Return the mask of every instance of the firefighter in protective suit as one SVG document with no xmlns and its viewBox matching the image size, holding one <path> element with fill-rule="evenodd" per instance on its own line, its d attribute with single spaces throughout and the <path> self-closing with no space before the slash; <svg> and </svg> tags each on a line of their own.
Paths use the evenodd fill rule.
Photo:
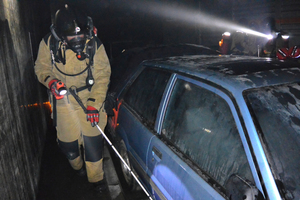
<svg viewBox="0 0 300 200">
<path fill-rule="evenodd" d="M 253 35 L 245 33 L 246 32 L 237 31 L 236 32 L 232 34 L 232 38 L 231 53 L 235 54 L 242 55 L 256 56 L 258 51 L 257 42 L 257 37 Z M 256 25 L 254 22 L 248 23 L 247 20 L 243 19 L 241 19 L 239 23 L 242 25 L 245 25 L 243 26 L 248 27 L 253 30 L 256 30 Z"/>
<path fill-rule="evenodd" d="M 98 122 L 100 127 L 103 131 L 107 121 L 104 106 L 107 91 L 111 72 L 110 64 L 105 50 L 103 45 L 93 32 L 93 28 L 92 19 L 84 14 L 66 5 L 66 6 L 56 12 L 54 24 L 51 25 L 51 31 L 40 43 L 37 59 L 35 63 L 35 72 L 39 81 L 51 91 L 52 118 L 54 123 L 56 122 L 57 137 L 58 145 L 69 161 L 74 170 L 77 170 L 78 174 L 87 175 L 88 181 L 94 185 L 96 190 L 103 193 L 107 188 L 103 170 L 103 159 L 102 155 L 103 147 L 103 137 L 95 126 Z M 67 94 L 59 93 L 60 88 L 67 88 Z M 83 109 L 82 104 L 87 109 Z M 83 151 L 85 155 L 80 155 Z M 82 146 L 84 151 L 80 150 Z"/>
</svg>

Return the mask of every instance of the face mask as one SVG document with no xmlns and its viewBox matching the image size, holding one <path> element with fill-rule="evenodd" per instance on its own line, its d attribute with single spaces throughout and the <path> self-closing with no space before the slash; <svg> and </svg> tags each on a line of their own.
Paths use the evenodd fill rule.
<svg viewBox="0 0 300 200">
<path fill-rule="evenodd" d="M 78 55 L 82 55 L 78 57 L 82 57 L 83 54 L 84 55 L 83 51 L 85 47 L 86 39 L 84 35 L 83 34 L 81 35 L 71 36 L 67 36 L 67 44 L 70 49 Z"/>
</svg>

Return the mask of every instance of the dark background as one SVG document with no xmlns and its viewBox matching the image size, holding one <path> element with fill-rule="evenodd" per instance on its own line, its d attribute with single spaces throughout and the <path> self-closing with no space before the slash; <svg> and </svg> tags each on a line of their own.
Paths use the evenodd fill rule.
<svg viewBox="0 0 300 200">
<path fill-rule="evenodd" d="M 1 199 L 28 200 L 36 199 L 40 183 L 42 161 L 50 162 L 47 157 L 43 157 L 43 152 L 47 146 L 48 138 L 55 142 L 55 137 L 48 137 L 50 122 L 50 110 L 47 103 L 48 99 L 45 87 L 39 83 L 34 73 L 34 66 L 40 41 L 49 31 L 56 11 L 67 3 L 71 6 L 75 6 L 85 12 L 93 18 L 94 24 L 98 30 L 98 36 L 103 42 L 111 62 L 117 59 L 123 50 L 127 50 L 134 47 L 139 48 L 150 46 L 178 44 L 189 44 L 204 45 L 216 50 L 222 34 L 230 24 L 239 22 L 242 18 L 256 23 L 260 29 L 265 18 L 272 17 L 276 20 L 276 29 L 287 31 L 290 35 L 290 46 L 300 44 L 300 1 L 264 0 L 259 1 L 249 0 L 80 0 L 0 0 L 0 81 L 1 85 L 0 100 L 0 193 Z M 147 59 L 149 55 L 143 53 L 143 58 Z M 141 61 L 137 59 L 135 63 Z M 50 153 L 55 156 L 55 152 Z"/>
<path fill-rule="evenodd" d="M 40 5 L 43 23 L 41 29 L 45 35 L 49 30 L 50 25 L 54 22 L 55 12 L 66 4 L 81 10 L 93 19 L 94 24 L 98 31 L 98 36 L 105 45 L 110 58 L 117 56 L 125 48 L 140 47 L 148 45 L 186 43 L 201 44 L 202 40 L 200 30 L 196 23 L 191 23 L 174 19 L 174 17 L 168 15 L 167 11 L 161 11 L 160 8 L 166 6 L 176 10 L 184 8 L 194 12 L 205 12 L 223 19 L 230 19 L 231 17 L 229 10 L 232 6 L 231 1 L 220 1 L 178 0 L 91 0 L 87 1 L 73 0 L 61 1 L 63 0 L 47 1 L 43 0 Z M 145 12 L 149 4 L 153 6 L 153 11 L 149 12 Z M 217 48 L 218 40 L 211 45 Z M 49 10 L 43 11 L 49 5 Z M 218 34 L 219 38 L 222 35 Z"/>
</svg>

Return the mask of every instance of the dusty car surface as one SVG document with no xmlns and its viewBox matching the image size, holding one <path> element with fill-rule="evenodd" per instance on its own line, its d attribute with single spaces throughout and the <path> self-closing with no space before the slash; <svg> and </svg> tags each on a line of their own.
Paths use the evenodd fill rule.
<svg viewBox="0 0 300 200">
<path fill-rule="evenodd" d="M 131 78 L 120 90 L 116 91 L 115 100 L 114 116 L 110 116 L 108 120 L 108 129 L 115 141 L 118 141 L 118 149 L 154 199 L 271 199 L 300 199 L 300 75 L 300 65 L 295 62 L 280 62 L 272 59 L 251 57 L 208 55 L 186 56 L 165 58 L 143 62 Z M 123 166 L 123 173 L 128 184 L 134 189 L 137 185 L 127 169 Z"/>
</svg>

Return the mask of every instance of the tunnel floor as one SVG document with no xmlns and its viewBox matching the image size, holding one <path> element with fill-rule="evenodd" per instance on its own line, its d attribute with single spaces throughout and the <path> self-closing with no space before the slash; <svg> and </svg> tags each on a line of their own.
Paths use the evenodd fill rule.
<svg viewBox="0 0 300 200">
<path fill-rule="evenodd" d="M 86 177 L 79 177 L 76 173 L 71 167 L 69 163 L 58 147 L 56 141 L 56 132 L 55 128 L 50 126 L 47 133 L 41 166 L 39 186 L 36 200 L 98 200 L 100 199 L 111 200 L 109 192 L 101 194 L 97 194 L 94 190 L 92 185 L 88 181 Z M 105 158 L 104 163 L 105 165 Z"/>
</svg>

